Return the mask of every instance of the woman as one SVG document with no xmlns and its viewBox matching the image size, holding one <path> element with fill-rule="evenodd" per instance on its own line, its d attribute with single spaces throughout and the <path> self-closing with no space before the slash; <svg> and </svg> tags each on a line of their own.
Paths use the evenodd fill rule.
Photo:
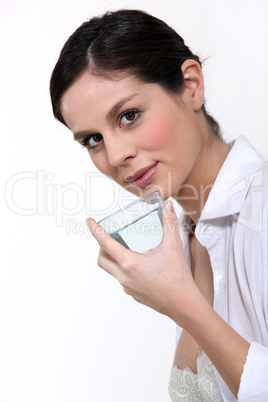
<svg viewBox="0 0 268 402">
<path fill-rule="evenodd" d="M 191 51 L 177 33 L 163 22 L 143 12 L 134 10 L 121 10 L 91 19 L 77 29 L 64 46 L 51 78 L 51 98 L 55 117 L 73 131 L 75 139 L 87 149 L 96 167 L 103 173 L 134 194 L 143 196 L 159 188 L 164 199 L 171 197 L 182 206 L 185 212 L 184 220 L 179 224 L 171 202 L 166 200 L 163 210 L 163 241 L 158 247 L 142 255 L 126 249 L 103 231 L 93 219 L 87 219 L 90 229 L 100 246 L 98 265 L 118 279 L 125 291 L 136 300 L 171 318 L 178 326 L 178 343 L 170 380 L 169 390 L 172 401 L 202 400 L 211 401 L 268 401 L 268 385 L 265 379 L 268 365 L 267 191 L 268 165 L 244 138 L 240 137 L 230 145 L 222 140 L 218 123 L 207 113 L 204 103 L 204 86 L 200 60 Z"/>
</svg>

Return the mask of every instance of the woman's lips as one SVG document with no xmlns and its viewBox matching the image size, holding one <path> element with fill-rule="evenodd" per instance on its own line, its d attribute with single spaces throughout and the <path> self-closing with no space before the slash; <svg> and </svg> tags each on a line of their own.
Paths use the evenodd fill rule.
<svg viewBox="0 0 268 402">
<path fill-rule="evenodd" d="M 150 167 L 144 168 L 136 172 L 134 176 L 130 176 L 125 180 L 129 182 L 132 184 L 136 187 L 142 188 L 149 184 L 153 179 L 157 171 L 160 164 L 159 162 L 156 163 Z"/>
</svg>

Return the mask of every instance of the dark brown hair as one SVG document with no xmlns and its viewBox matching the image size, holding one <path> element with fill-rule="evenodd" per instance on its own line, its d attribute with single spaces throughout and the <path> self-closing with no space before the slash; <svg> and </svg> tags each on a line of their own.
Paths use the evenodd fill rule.
<svg viewBox="0 0 268 402">
<path fill-rule="evenodd" d="M 83 23 L 70 37 L 65 44 L 61 52 L 52 74 L 50 84 L 50 92 L 54 116 L 61 122 L 66 125 L 61 112 L 61 99 L 64 93 L 81 74 L 88 69 L 95 75 L 112 78 L 118 73 L 123 72 L 133 74 L 139 79 L 148 83 L 157 83 L 170 93 L 179 93 L 185 85 L 181 69 L 183 62 L 188 59 L 194 59 L 201 65 L 199 57 L 191 52 L 190 48 L 185 45 L 183 38 L 173 29 L 164 22 L 143 11 L 137 10 L 120 10 L 113 12 L 108 12 L 99 17 L 95 17 Z M 216 135 L 221 138 L 219 125 L 207 112 L 204 104 L 202 110 L 209 124 Z"/>
</svg>

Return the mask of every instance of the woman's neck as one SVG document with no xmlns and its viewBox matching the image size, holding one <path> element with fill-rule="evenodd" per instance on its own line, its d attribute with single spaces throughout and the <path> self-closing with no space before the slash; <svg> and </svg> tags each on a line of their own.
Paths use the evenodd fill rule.
<svg viewBox="0 0 268 402">
<path fill-rule="evenodd" d="M 213 139 L 205 146 L 198 160 L 175 199 L 179 203 L 186 213 L 197 224 L 205 204 L 208 198 L 210 191 L 221 168 L 231 148 L 225 143 L 214 135 Z"/>
</svg>

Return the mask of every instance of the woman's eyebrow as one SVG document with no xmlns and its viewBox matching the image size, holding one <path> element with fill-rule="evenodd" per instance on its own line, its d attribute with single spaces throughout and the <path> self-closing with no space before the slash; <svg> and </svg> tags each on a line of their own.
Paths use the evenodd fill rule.
<svg viewBox="0 0 268 402">
<path fill-rule="evenodd" d="M 90 131 L 86 130 L 84 130 L 86 131 L 78 131 L 73 134 L 73 138 L 75 141 L 79 141 L 79 139 L 82 139 L 89 136 L 89 135 L 93 135 L 97 133 L 93 132 Z"/>
<path fill-rule="evenodd" d="M 119 100 L 112 108 L 108 113 L 106 117 L 106 120 L 112 120 L 121 108 L 125 104 L 131 100 L 136 96 L 139 94 L 135 93 L 131 95 L 130 95 Z M 73 134 L 74 140 L 77 141 L 80 139 L 82 139 L 90 135 L 93 135 L 97 133 L 89 130 L 84 130 L 86 131 L 78 131 Z"/>
<path fill-rule="evenodd" d="M 114 118 L 114 117 L 118 112 L 124 104 L 131 100 L 136 96 L 139 94 L 135 93 L 127 97 L 125 97 L 119 100 L 112 108 L 109 112 L 106 118 L 106 120 L 110 120 Z"/>
</svg>

